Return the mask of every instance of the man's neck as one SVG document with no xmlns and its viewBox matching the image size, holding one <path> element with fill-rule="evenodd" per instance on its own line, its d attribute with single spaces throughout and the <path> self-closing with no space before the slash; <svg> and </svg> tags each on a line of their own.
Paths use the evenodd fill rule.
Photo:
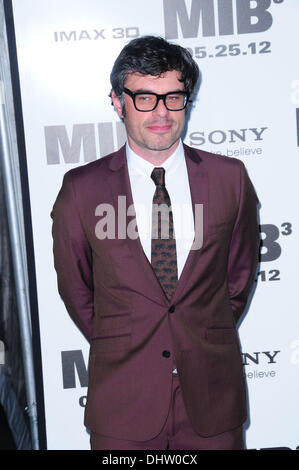
<svg viewBox="0 0 299 470">
<path fill-rule="evenodd" d="M 161 150 L 153 150 L 146 148 L 142 148 L 138 146 L 130 139 L 128 139 L 128 144 L 132 151 L 141 158 L 149 162 L 155 166 L 159 166 L 163 164 L 170 156 L 174 154 L 180 142 L 180 139 L 172 145 L 169 149 Z"/>
</svg>

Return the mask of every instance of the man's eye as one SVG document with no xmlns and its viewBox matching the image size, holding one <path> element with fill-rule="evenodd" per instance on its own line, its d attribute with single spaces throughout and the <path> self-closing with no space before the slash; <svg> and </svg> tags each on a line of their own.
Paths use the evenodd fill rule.
<svg viewBox="0 0 299 470">
<path fill-rule="evenodd" d="M 150 95 L 138 95 L 138 100 L 141 101 L 149 101 L 153 100 L 153 97 Z"/>
<path fill-rule="evenodd" d="M 179 95 L 168 95 L 167 98 L 170 101 L 179 101 L 183 98 Z"/>
</svg>

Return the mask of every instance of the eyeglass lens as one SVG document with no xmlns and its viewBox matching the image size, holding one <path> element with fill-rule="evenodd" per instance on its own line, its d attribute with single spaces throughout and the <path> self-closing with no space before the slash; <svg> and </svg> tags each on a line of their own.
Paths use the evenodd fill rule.
<svg viewBox="0 0 299 470">
<path fill-rule="evenodd" d="M 156 106 L 158 98 L 155 94 L 135 94 L 135 105 L 138 110 L 153 110 Z M 185 93 L 175 93 L 171 94 L 167 94 L 164 100 L 164 102 L 168 110 L 179 110 L 184 108 L 186 104 L 187 97 Z"/>
</svg>

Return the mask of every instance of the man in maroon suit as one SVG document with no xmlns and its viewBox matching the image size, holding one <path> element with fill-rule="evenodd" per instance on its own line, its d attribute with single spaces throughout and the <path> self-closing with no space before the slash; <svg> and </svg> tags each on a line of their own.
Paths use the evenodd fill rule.
<svg viewBox="0 0 299 470">
<path fill-rule="evenodd" d="M 59 292 L 70 315 L 90 342 L 88 398 L 85 415 L 85 425 L 91 432 L 91 448 L 97 449 L 243 449 L 242 425 L 246 419 L 246 392 L 236 325 L 245 308 L 253 283 L 258 262 L 259 236 L 257 216 L 257 196 L 243 164 L 240 160 L 193 149 L 182 143 L 181 136 L 184 128 L 189 99 L 199 78 L 198 67 L 187 50 L 157 37 L 136 38 L 123 48 L 111 72 L 112 102 L 127 131 L 127 144 L 117 152 L 67 172 L 52 211 L 55 267 L 57 272 Z"/>
</svg>

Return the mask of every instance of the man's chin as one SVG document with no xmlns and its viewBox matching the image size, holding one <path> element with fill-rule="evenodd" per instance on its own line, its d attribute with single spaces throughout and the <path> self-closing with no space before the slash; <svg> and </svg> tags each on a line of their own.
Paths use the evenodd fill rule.
<svg viewBox="0 0 299 470">
<path fill-rule="evenodd" d="M 170 142 L 168 140 L 168 142 L 150 143 L 152 142 L 145 143 L 144 148 L 153 151 L 160 152 L 168 150 L 172 148 L 173 147 L 175 147 L 179 139 L 179 138 L 175 140 Z"/>
</svg>

